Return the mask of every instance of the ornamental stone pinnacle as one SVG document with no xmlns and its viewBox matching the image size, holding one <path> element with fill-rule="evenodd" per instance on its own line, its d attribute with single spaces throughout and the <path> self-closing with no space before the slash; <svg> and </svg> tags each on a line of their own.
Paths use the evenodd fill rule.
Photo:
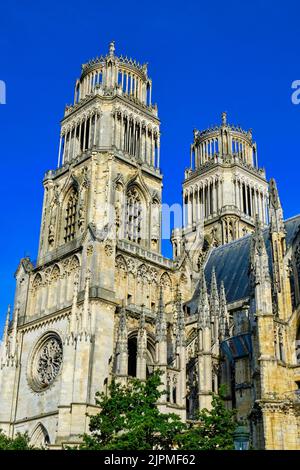
<svg viewBox="0 0 300 470">
<path fill-rule="evenodd" d="M 114 56 L 115 50 L 115 41 L 111 41 L 109 45 L 109 54 L 112 58 Z"/>
</svg>

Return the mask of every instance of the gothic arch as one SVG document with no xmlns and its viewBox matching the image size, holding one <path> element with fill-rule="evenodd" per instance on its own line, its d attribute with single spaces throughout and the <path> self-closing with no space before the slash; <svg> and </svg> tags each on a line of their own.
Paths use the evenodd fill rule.
<svg viewBox="0 0 300 470">
<path fill-rule="evenodd" d="M 128 334 L 128 374 L 134 377 L 136 376 L 137 346 L 137 341 L 138 331 L 139 330 L 135 329 Z M 147 372 L 148 374 L 152 372 L 152 367 L 155 362 L 155 340 L 152 334 L 147 331 L 147 360 L 146 358 L 147 366 Z"/>
<path fill-rule="evenodd" d="M 35 447 L 42 447 L 46 446 L 50 444 L 50 439 L 49 434 L 45 427 L 42 423 L 38 423 L 34 429 L 31 435 L 30 440 L 31 445 Z"/>
<path fill-rule="evenodd" d="M 168 273 L 166 272 L 165 272 L 161 275 L 160 280 L 160 285 L 163 289 L 165 302 L 166 305 L 171 303 L 172 301 L 172 282 L 170 277 Z"/>
<path fill-rule="evenodd" d="M 34 278 L 32 284 L 32 286 L 34 290 L 37 289 L 42 286 L 43 282 L 43 281 L 42 277 L 40 273 L 37 273 Z"/>
<path fill-rule="evenodd" d="M 147 222 L 147 207 L 145 197 L 140 187 L 136 184 L 133 184 L 127 187 L 126 193 L 125 214 L 125 238 L 140 245 L 145 244 L 145 237 Z"/>
<path fill-rule="evenodd" d="M 60 226 L 61 238 L 62 242 L 66 243 L 74 239 L 78 231 L 78 219 L 79 197 L 79 185 L 77 180 L 73 179 L 72 183 L 69 185 L 68 189 L 64 192 L 64 196 L 62 205 L 60 221 Z"/>
<path fill-rule="evenodd" d="M 80 260 L 78 256 L 77 255 L 73 255 L 71 259 L 70 258 L 69 267 L 70 271 L 75 271 L 79 269 L 80 265 Z"/>
<path fill-rule="evenodd" d="M 61 272 L 60 268 L 58 264 L 55 264 L 52 269 L 50 278 L 52 282 L 53 281 L 57 281 L 59 278 L 61 274 Z"/>
<path fill-rule="evenodd" d="M 124 274 L 128 272 L 127 265 L 127 264 L 124 257 L 122 255 L 118 255 L 116 258 L 115 262 L 115 266 L 119 271 L 123 271 Z"/>
<path fill-rule="evenodd" d="M 131 186 L 136 186 L 139 190 L 143 196 L 146 204 L 151 200 L 151 195 L 147 186 L 140 172 L 141 171 L 137 171 L 135 175 L 130 179 L 127 182 L 126 189 L 126 193 Z"/>
</svg>

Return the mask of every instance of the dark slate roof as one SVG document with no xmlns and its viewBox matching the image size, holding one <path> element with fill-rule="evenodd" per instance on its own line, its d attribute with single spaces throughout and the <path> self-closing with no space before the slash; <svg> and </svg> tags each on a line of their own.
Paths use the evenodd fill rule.
<svg viewBox="0 0 300 470">
<path fill-rule="evenodd" d="M 206 262 L 205 269 L 205 273 L 208 289 L 210 289 L 211 275 L 213 267 L 215 267 L 217 282 L 219 287 L 222 280 L 224 283 L 228 304 L 249 297 L 249 278 L 248 274 L 252 233 L 240 239 L 212 249 Z M 285 221 L 287 247 L 291 244 L 300 227 L 300 215 L 299 215 Z M 187 304 L 190 308 L 191 315 L 197 310 L 199 291 L 199 283 L 191 300 Z M 267 227 L 264 231 L 264 237 L 270 262 L 270 273 L 271 271 L 271 247 L 269 237 L 269 230 Z"/>
</svg>

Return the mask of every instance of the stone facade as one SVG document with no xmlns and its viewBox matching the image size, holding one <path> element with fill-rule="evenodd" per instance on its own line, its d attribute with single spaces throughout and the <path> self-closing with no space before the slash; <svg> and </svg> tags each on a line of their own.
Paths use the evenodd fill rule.
<svg viewBox="0 0 300 470">
<path fill-rule="evenodd" d="M 165 394 L 158 403 L 162 411 L 175 411 L 185 420 L 194 418 L 197 410 L 211 407 L 212 394 L 223 384 L 227 385 L 227 407 L 237 407 L 239 417 L 248 423 L 253 447 L 271 449 L 299 449 L 300 420 L 299 416 L 300 360 L 299 346 L 300 336 L 300 217 L 284 222 L 275 180 L 267 183 L 264 170 L 258 169 L 257 148 L 251 133 L 229 124 L 223 112 L 221 124 L 205 131 L 194 131 L 194 141 L 191 148 L 191 166 L 185 173 L 183 189 L 184 224 L 172 232 L 173 260 L 161 256 L 161 232 L 162 176 L 160 170 L 160 125 L 157 106 L 152 104 L 152 85 L 146 66 L 126 57 L 116 55 L 114 43 L 110 43 L 108 54 L 83 64 L 81 76 L 75 83 L 74 104 L 66 107 L 62 121 L 57 169 L 46 172 L 38 258 L 35 267 L 28 258 L 22 259 L 16 272 L 16 291 L 13 312 L 8 311 L 1 348 L 0 394 L 0 426 L 9 436 L 27 430 L 33 443 L 58 448 L 66 443 L 78 442 L 80 435 L 88 430 L 88 414 L 96 413 L 95 392 L 105 391 L 113 377 L 125 384 L 129 377 L 136 376 L 143 380 L 156 368 L 162 369 Z"/>
</svg>

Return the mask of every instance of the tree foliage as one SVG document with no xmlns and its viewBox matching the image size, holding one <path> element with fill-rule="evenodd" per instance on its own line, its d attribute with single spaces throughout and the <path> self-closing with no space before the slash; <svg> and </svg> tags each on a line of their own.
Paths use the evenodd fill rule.
<svg viewBox="0 0 300 470">
<path fill-rule="evenodd" d="M 160 449 L 167 450 L 173 447 L 176 435 L 184 430 L 185 426 L 177 415 L 173 413 L 161 413 L 156 405 L 163 392 L 159 389 L 161 385 L 160 373 L 156 371 L 144 382 L 137 379 L 132 379 L 127 386 L 123 386 L 113 381 L 109 387 L 109 397 L 103 393 L 97 395 L 97 403 L 102 410 L 90 419 L 90 427 L 91 435 L 85 435 L 82 449 L 145 450 Z"/>
<path fill-rule="evenodd" d="M 97 403 L 102 410 L 90 419 L 90 435 L 84 435 L 81 449 L 88 450 L 151 450 L 155 449 L 168 450 L 172 449 L 197 450 L 226 450 L 233 449 L 233 434 L 236 424 L 234 418 L 236 412 L 226 409 L 223 398 L 224 390 L 220 389 L 220 395 L 213 395 L 211 410 L 201 410 L 195 423 L 185 425 L 181 420 L 179 416 L 173 413 L 163 413 L 158 410 L 157 403 L 162 394 L 160 372 L 156 371 L 144 382 L 133 378 L 126 387 L 114 381 L 110 385 L 108 395 L 101 393 L 97 393 Z"/>
<path fill-rule="evenodd" d="M 233 436 L 236 425 L 235 417 L 236 413 L 235 410 L 227 409 L 224 402 L 225 388 L 221 387 L 218 395 L 214 394 L 212 400 L 212 406 L 211 410 L 204 409 L 199 412 L 196 422 L 190 425 L 189 429 L 181 435 L 177 437 L 177 444 L 180 449 L 191 450 L 230 450 L 234 449 L 234 445 Z"/>
<path fill-rule="evenodd" d="M 33 446 L 30 445 L 29 440 L 28 434 L 23 434 L 17 433 L 15 438 L 11 438 L 5 435 L 1 429 L 0 431 L 0 450 L 16 450 L 14 451 L 23 450 L 32 450 Z"/>
</svg>

